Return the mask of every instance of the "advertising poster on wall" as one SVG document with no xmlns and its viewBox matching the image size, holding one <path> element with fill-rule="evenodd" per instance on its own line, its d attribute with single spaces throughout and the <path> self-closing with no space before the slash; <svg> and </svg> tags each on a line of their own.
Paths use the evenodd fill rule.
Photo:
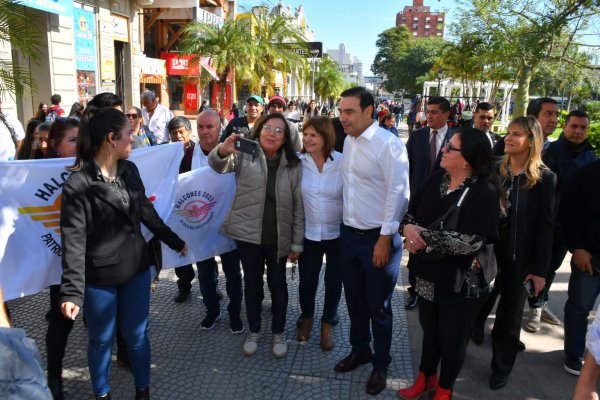
<svg viewBox="0 0 600 400">
<path fill-rule="evenodd" d="M 97 68 L 96 59 L 96 29 L 94 13 L 80 8 L 74 8 L 73 12 L 74 18 L 75 59 L 77 81 L 78 101 L 85 105 L 96 93 L 96 72 Z"/>
</svg>

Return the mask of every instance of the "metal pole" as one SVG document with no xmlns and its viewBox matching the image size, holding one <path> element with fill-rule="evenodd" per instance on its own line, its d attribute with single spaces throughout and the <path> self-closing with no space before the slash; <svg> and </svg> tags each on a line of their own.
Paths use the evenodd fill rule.
<svg viewBox="0 0 600 400">
<path fill-rule="evenodd" d="M 316 95 L 314 89 L 314 83 L 316 60 L 314 56 L 313 56 L 311 60 L 312 62 L 312 91 L 311 95 L 313 96 L 312 98 L 316 100 Z"/>
</svg>

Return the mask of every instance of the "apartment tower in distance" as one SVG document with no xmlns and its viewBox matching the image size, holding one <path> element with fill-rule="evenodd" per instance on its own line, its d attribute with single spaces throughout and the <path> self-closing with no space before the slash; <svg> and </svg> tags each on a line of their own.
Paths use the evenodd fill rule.
<svg viewBox="0 0 600 400">
<path fill-rule="evenodd" d="M 423 6 L 423 0 L 413 0 L 412 6 L 405 6 L 403 11 L 398 13 L 396 17 L 396 26 L 404 25 L 414 37 L 425 37 L 434 36 L 443 37 L 444 32 L 445 14 L 444 12 L 431 12 L 429 6 Z"/>
</svg>

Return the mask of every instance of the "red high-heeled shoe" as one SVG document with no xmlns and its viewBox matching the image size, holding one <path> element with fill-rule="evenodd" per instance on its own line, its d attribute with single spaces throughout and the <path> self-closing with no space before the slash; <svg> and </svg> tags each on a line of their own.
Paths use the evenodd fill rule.
<svg viewBox="0 0 600 400">
<path fill-rule="evenodd" d="M 401 389 L 397 392 L 398 397 L 404 400 L 416 400 L 428 392 L 435 390 L 437 385 L 438 379 L 437 375 L 433 375 L 427 378 L 423 372 L 419 371 L 417 379 L 413 385 L 407 388 Z"/>
<path fill-rule="evenodd" d="M 442 386 L 437 385 L 433 400 L 450 400 L 452 397 L 452 389 L 447 389 L 440 387 Z"/>
</svg>

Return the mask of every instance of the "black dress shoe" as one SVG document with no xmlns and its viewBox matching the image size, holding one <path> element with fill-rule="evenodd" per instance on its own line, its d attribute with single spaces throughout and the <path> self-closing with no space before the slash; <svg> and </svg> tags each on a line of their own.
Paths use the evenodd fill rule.
<svg viewBox="0 0 600 400">
<path fill-rule="evenodd" d="M 471 331 L 470 337 L 475 344 L 479 345 L 483 344 L 484 338 L 484 329 L 481 327 L 474 326 Z"/>
<path fill-rule="evenodd" d="M 387 370 L 381 369 L 374 369 L 371 374 L 366 386 L 366 390 L 367 394 L 376 395 L 382 391 L 386 386 Z"/>
<path fill-rule="evenodd" d="M 519 341 L 518 347 L 517 350 L 522 352 L 526 350 L 526 346 L 525 345 L 522 341 Z"/>
<path fill-rule="evenodd" d="M 405 305 L 405 309 L 410 310 L 415 309 L 417 306 L 418 295 L 416 292 L 412 291 L 413 292 L 409 292 L 409 296 L 406 299 Z"/>
<path fill-rule="evenodd" d="M 188 299 L 190 295 L 190 291 L 180 290 L 179 290 L 177 294 L 174 298 L 174 302 L 178 303 L 182 303 L 188 300 Z"/>
<path fill-rule="evenodd" d="M 101 396 L 97 395 L 95 397 L 96 400 L 111 400 L 111 396 L 110 392 L 109 392 L 104 395 Z"/>
<path fill-rule="evenodd" d="M 351 353 L 336 364 L 335 368 L 334 368 L 336 372 L 348 372 L 353 370 L 360 365 L 365 364 L 371 362 L 372 358 L 372 354 L 370 349 L 361 353 Z"/>
<path fill-rule="evenodd" d="M 142 389 L 136 388 L 135 399 L 136 400 L 148 400 L 150 399 L 149 392 L 149 388 Z"/>
<path fill-rule="evenodd" d="M 497 390 L 503 388 L 507 383 L 508 379 L 508 375 L 499 374 L 493 373 L 489 381 L 489 385 L 492 390 Z"/>
</svg>

